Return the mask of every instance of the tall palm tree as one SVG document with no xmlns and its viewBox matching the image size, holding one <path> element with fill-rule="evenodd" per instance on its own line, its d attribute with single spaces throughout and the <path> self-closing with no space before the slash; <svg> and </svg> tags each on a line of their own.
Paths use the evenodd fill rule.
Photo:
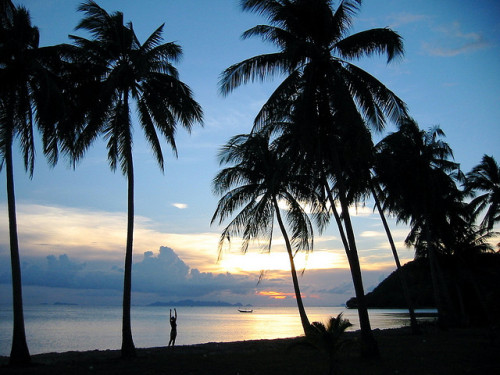
<svg viewBox="0 0 500 375">
<path fill-rule="evenodd" d="M 411 329 L 413 334 L 419 334 L 420 332 L 415 314 L 413 301 L 411 295 L 406 276 L 402 269 L 395 243 L 394 242 L 391 231 L 388 224 L 377 191 L 376 184 L 373 180 L 370 183 L 370 190 L 375 203 L 375 206 L 381 219 L 396 264 L 398 276 L 402 287 L 403 293 L 409 312 Z"/>
<path fill-rule="evenodd" d="M 164 164 L 161 143 L 157 133 L 161 134 L 176 154 L 175 134 L 178 123 L 189 131 L 195 122 L 202 122 L 202 109 L 194 99 L 188 86 L 179 80 L 178 73 L 172 63 L 178 60 L 182 53 L 180 46 L 172 42 L 162 44 L 163 25 L 157 28 L 142 45 L 135 35 L 132 23 L 124 24 L 122 12 L 108 13 L 93 1 L 88 1 L 79 6 L 78 10 L 86 14 L 76 28 L 89 31 L 93 38 L 89 40 L 81 37 L 71 36 L 75 43 L 82 51 L 83 64 L 92 74 L 85 83 L 97 88 L 93 98 L 83 98 L 83 102 L 88 106 L 87 123 L 78 140 L 75 153 L 77 159 L 81 158 L 92 141 L 102 134 L 107 141 L 108 158 L 111 169 L 115 171 L 119 163 L 122 172 L 128 179 L 128 211 L 123 303 L 122 345 L 121 352 L 123 357 L 135 356 L 135 348 L 132 337 L 130 321 L 131 293 L 131 278 L 134 218 L 134 179 L 132 146 L 133 142 L 130 112 L 131 101 L 135 101 L 142 130 L 161 169 Z"/>
<path fill-rule="evenodd" d="M 311 250 L 313 245 L 313 229 L 307 214 L 300 203 L 303 199 L 313 204 L 319 202 L 314 197 L 314 191 L 309 190 L 307 182 L 310 176 L 300 174 L 289 155 L 279 153 L 276 148 L 276 144 L 270 144 L 268 136 L 261 132 L 248 135 L 240 135 L 232 138 L 220 153 L 220 164 L 234 163 L 220 171 L 214 179 L 213 184 L 215 193 L 222 195 L 212 219 L 213 224 L 218 218 L 220 224 L 235 212 L 239 211 L 222 232 L 219 247 L 220 252 L 226 240 L 230 241 L 233 235 L 241 235 L 243 239 L 242 250 L 247 251 L 250 240 L 267 237 L 267 251 L 271 249 L 275 218 L 284 239 L 289 260 L 296 299 L 303 328 L 306 336 L 311 329 L 302 300 L 294 260 L 295 253 L 300 250 Z M 288 207 L 286 218 L 293 234 L 289 237 L 278 202 L 285 202 Z"/>
<path fill-rule="evenodd" d="M 492 156 L 484 155 L 480 164 L 476 166 L 467 174 L 465 186 L 466 190 L 475 194 L 476 190 L 483 193 L 475 198 L 469 203 L 477 215 L 486 209 L 486 213 L 482 221 L 481 225 L 491 230 L 495 224 L 500 221 L 500 167 Z"/>
<path fill-rule="evenodd" d="M 361 4 L 361 0 L 343 0 L 334 11 L 330 0 L 243 0 L 242 5 L 244 10 L 256 12 L 267 17 L 270 25 L 258 25 L 246 31 L 244 37 L 260 36 L 263 40 L 271 42 L 278 48 L 277 52 L 256 56 L 235 64 L 224 71 L 220 83 L 220 91 L 226 95 L 242 84 L 255 80 L 265 80 L 272 75 L 285 75 L 284 79 L 262 108 L 256 118 L 254 129 L 280 123 L 284 119 L 293 115 L 294 136 L 313 146 L 301 151 L 315 156 L 315 164 L 326 168 L 324 180 L 333 185 L 323 187 L 329 191 L 334 191 L 341 208 L 338 221 L 340 232 L 345 231 L 345 248 L 359 305 L 358 310 L 363 341 L 363 354 L 367 356 L 378 355 L 378 348 L 372 334 L 364 297 L 364 292 L 354 233 L 348 210 L 348 187 L 344 181 L 346 172 L 356 151 L 371 149 L 371 138 L 366 126 L 378 130 L 383 129 L 387 117 L 396 121 L 406 113 L 405 105 L 398 97 L 372 76 L 352 63 L 353 59 L 376 54 L 387 54 L 389 62 L 403 54 L 401 37 L 389 28 L 374 29 L 348 35 L 353 19 Z"/>
<path fill-rule="evenodd" d="M 13 169 L 13 142 L 18 139 L 23 156 L 25 168 L 31 179 L 34 169 L 35 147 L 35 125 L 42 133 L 43 150 L 51 164 L 56 164 L 59 146 L 58 116 L 61 112 L 59 105 L 62 101 L 61 81 L 55 72 L 58 58 L 57 47 L 39 47 L 39 31 L 31 22 L 29 12 L 23 7 L 14 8 L 10 2 L 2 3 L 2 11 L 0 28 L 0 170 L 5 162 L 6 172 L 11 258 L 14 320 L 12 348 L 10 358 L 11 364 L 25 364 L 30 362 L 30 356 L 26 341 L 24 324 L 20 260 L 18 240 Z"/>
<path fill-rule="evenodd" d="M 466 213 L 462 192 L 460 192 L 452 175 L 458 170 L 458 165 L 449 159 L 453 155 L 450 146 L 439 138 L 445 135 L 438 127 L 427 132 L 421 131 L 414 120 L 408 119 L 401 124 L 399 131 L 386 136 L 377 146 L 378 153 L 374 170 L 379 182 L 384 188 L 384 207 L 395 214 L 399 220 L 410 224 L 410 232 L 404 242 L 415 247 L 417 257 L 422 256 L 429 258 L 435 299 L 441 324 L 447 325 L 456 321 L 448 292 L 441 273 L 437 257 L 439 252 L 445 253 L 452 248 L 456 237 L 467 225 L 465 218 Z"/>
</svg>

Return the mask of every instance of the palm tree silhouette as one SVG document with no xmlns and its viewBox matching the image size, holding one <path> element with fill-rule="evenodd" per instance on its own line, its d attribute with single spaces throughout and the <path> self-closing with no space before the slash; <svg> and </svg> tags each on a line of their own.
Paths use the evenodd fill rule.
<svg viewBox="0 0 500 375">
<path fill-rule="evenodd" d="M 439 138 L 445 135 L 438 127 L 426 132 L 420 130 L 414 120 L 406 119 L 398 131 L 387 136 L 377 145 L 378 152 L 375 170 L 378 180 L 384 187 L 384 207 L 397 215 L 397 220 L 410 224 L 410 232 L 405 241 L 409 245 L 414 245 L 417 257 L 429 257 L 435 300 L 438 309 L 440 324 L 445 326 L 456 322 L 450 299 L 437 258 L 438 252 L 445 253 L 452 249 L 457 235 L 467 227 L 467 213 L 463 199 L 463 192 L 459 191 L 452 174 L 458 171 L 458 164 L 448 159 L 453 156 L 450 146 Z"/>
<path fill-rule="evenodd" d="M 308 342 L 314 347 L 327 354 L 329 365 L 329 374 L 335 374 L 336 365 L 335 361 L 338 354 L 348 342 L 342 338 L 342 337 L 346 330 L 353 325 L 348 320 L 343 318 L 343 314 L 341 313 L 336 317 L 330 317 L 326 324 L 319 322 L 313 322 L 311 333 L 307 338 Z"/>
<path fill-rule="evenodd" d="M 398 276 L 402 287 L 403 293 L 409 312 L 411 329 L 413 334 L 418 334 L 421 332 L 419 328 L 414 309 L 413 299 L 412 299 L 406 276 L 402 269 L 395 243 L 390 229 L 386 219 L 382 205 L 379 198 L 380 194 L 376 192 L 381 190 L 373 179 L 370 183 L 370 190 L 375 203 L 375 206 L 378 212 L 382 222 L 396 264 Z"/>
<path fill-rule="evenodd" d="M 77 142 L 75 159 L 80 159 L 94 139 L 102 134 L 107 141 L 108 157 L 110 168 L 115 171 L 119 163 L 122 173 L 128 178 L 128 211 L 124 282 L 122 341 L 121 353 L 123 357 L 135 356 L 135 348 L 132 337 L 130 321 L 132 256 L 134 217 L 134 178 L 132 148 L 133 143 L 130 101 L 135 100 L 139 116 L 139 120 L 145 136 L 162 171 L 164 163 L 161 145 L 157 132 L 161 134 L 176 154 L 175 132 L 178 122 L 189 131 L 195 122 L 202 122 L 202 109 L 193 98 L 190 88 L 179 80 L 177 69 L 171 64 L 178 59 L 182 52 L 180 46 L 172 42 L 161 44 L 163 24 L 153 32 L 143 44 L 138 41 L 131 22 L 124 26 L 122 12 L 109 14 L 93 1 L 88 1 L 79 6 L 78 10 L 86 14 L 76 28 L 88 31 L 94 38 L 90 40 L 75 36 L 70 36 L 82 52 L 87 64 L 93 74 L 86 83 L 98 88 L 93 99 L 84 98 L 83 102 L 89 105 L 86 127 L 81 133 Z"/>
<path fill-rule="evenodd" d="M 378 348 L 372 334 L 364 297 L 364 292 L 354 233 L 348 210 L 349 205 L 348 192 L 349 188 L 343 180 L 356 151 L 371 149 L 371 138 L 366 126 L 379 130 L 383 128 L 387 117 L 397 122 L 407 112 L 404 103 L 380 82 L 368 73 L 352 64 L 350 60 L 375 54 L 387 54 L 389 62 L 403 53 L 402 42 L 398 34 L 387 28 L 374 29 L 348 35 L 353 16 L 358 12 L 361 1 L 350 0 L 342 1 L 336 10 L 332 9 L 331 0 L 299 0 L 291 1 L 269 0 L 244 0 L 242 4 L 243 9 L 261 14 L 268 18 L 270 25 L 258 25 L 246 31 L 242 37 L 260 36 L 263 40 L 271 42 L 278 48 L 278 52 L 256 56 L 233 65 L 223 72 L 220 82 L 221 93 L 226 95 L 242 84 L 256 80 L 265 80 L 272 75 L 285 75 L 284 79 L 259 112 L 254 122 L 254 131 L 270 125 L 274 126 L 293 116 L 294 136 L 314 146 L 301 152 L 313 154 L 316 165 L 326 169 L 323 181 L 329 180 L 332 186 L 324 185 L 326 190 L 335 192 L 335 197 L 340 203 L 341 213 L 337 214 L 332 203 L 331 208 L 336 218 L 349 262 L 359 306 L 360 323 L 363 341 L 363 354 L 367 356 L 378 355 Z"/>
<path fill-rule="evenodd" d="M 62 140 L 60 136 L 66 134 L 63 129 L 64 122 L 58 116 L 62 113 L 60 105 L 63 101 L 63 89 L 56 71 L 60 68 L 58 47 L 39 47 L 39 30 L 31 24 L 29 12 L 23 7 L 14 7 L 9 1 L 2 5 L 0 32 L 0 170 L 5 162 L 6 172 L 12 277 L 14 322 L 12 348 L 10 356 L 10 364 L 25 364 L 30 362 L 30 356 L 26 341 L 24 322 L 21 274 L 16 213 L 13 168 L 13 142 L 18 139 L 23 156 L 25 169 L 31 179 L 34 171 L 35 147 L 35 124 L 42 134 L 43 151 L 52 166 L 57 162 L 59 147 L 63 143 L 66 151 L 70 150 L 71 139 Z"/>
<path fill-rule="evenodd" d="M 313 228 L 308 216 L 299 202 L 306 201 L 313 207 L 320 202 L 314 191 L 308 189 L 309 175 L 301 175 L 287 154 L 280 154 L 276 148 L 276 144 L 270 143 L 267 135 L 263 133 L 254 133 L 249 135 L 240 135 L 233 137 L 219 154 L 221 164 L 235 164 L 220 171 L 214 179 L 213 184 L 215 193 L 222 195 L 212 219 L 212 225 L 218 218 L 220 224 L 235 212 L 239 211 L 222 232 L 219 247 L 220 252 L 226 240 L 230 241 L 233 236 L 241 235 L 243 239 L 242 250 L 247 251 L 250 240 L 264 237 L 268 239 L 266 248 L 269 252 L 271 248 L 275 217 L 285 242 L 290 265 L 295 294 L 302 324 L 305 334 L 311 329 L 302 300 L 294 260 L 294 252 L 301 250 L 312 250 L 313 242 Z M 289 237 L 280 209 L 279 202 L 284 202 L 287 206 L 286 219 L 292 231 L 291 237 Z"/>
<path fill-rule="evenodd" d="M 474 167 L 467 175 L 465 185 L 466 191 L 475 195 L 477 191 L 484 193 L 474 198 L 470 203 L 471 207 L 477 215 L 486 209 L 485 215 L 480 225 L 491 230 L 495 224 L 500 221 L 500 167 L 492 156 L 484 155 L 480 164 Z"/>
</svg>

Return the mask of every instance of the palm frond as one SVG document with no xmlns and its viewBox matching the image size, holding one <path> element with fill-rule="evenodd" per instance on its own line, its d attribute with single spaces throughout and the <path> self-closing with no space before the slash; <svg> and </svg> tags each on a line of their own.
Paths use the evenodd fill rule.
<svg viewBox="0 0 500 375">
<path fill-rule="evenodd" d="M 156 133 L 155 125 L 152 120 L 151 116 L 150 111 L 147 104 L 144 100 L 138 100 L 138 107 L 141 125 L 144 131 L 145 136 L 151 147 L 151 149 L 162 171 L 164 170 L 164 163 L 162 151 L 161 147 L 160 142 Z"/>
<path fill-rule="evenodd" d="M 331 35 L 338 39 L 342 37 L 347 31 L 351 29 L 353 22 L 353 17 L 358 13 L 361 4 L 361 0 L 342 0 L 333 15 L 331 24 L 332 26 Z"/>
<path fill-rule="evenodd" d="M 273 20 L 278 15 L 281 10 L 283 6 L 283 2 L 275 0 L 241 0 L 240 5 L 241 3 L 241 8 L 245 11 L 250 11 L 262 15 L 267 16 L 269 20 Z"/>
<path fill-rule="evenodd" d="M 383 126 L 385 121 L 384 119 L 386 115 L 393 123 L 398 124 L 404 119 L 408 117 L 407 106 L 401 99 L 378 80 L 367 72 L 352 64 L 346 62 L 345 67 L 345 79 L 349 82 L 352 94 L 358 101 L 369 123 L 373 124 L 375 129 L 380 130 Z"/>
<path fill-rule="evenodd" d="M 358 59 L 365 56 L 370 56 L 374 54 L 383 55 L 387 55 L 387 61 L 388 63 L 397 58 L 402 58 L 404 54 L 403 42 L 401 36 L 389 28 L 376 28 L 350 35 L 334 44 L 334 48 L 339 51 L 340 55 L 348 59 Z"/>
<path fill-rule="evenodd" d="M 225 96 L 241 85 L 252 81 L 259 80 L 263 81 L 277 73 L 280 74 L 286 72 L 288 67 L 282 53 L 272 53 L 254 57 L 233 65 L 224 71 L 221 76 L 219 82 L 219 90 L 221 94 Z"/>
</svg>

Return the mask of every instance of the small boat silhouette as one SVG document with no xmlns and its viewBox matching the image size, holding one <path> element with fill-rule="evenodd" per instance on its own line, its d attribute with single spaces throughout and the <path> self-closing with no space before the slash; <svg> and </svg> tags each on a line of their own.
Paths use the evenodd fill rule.
<svg viewBox="0 0 500 375">
<path fill-rule="evenodd" d="M 251 313 L 254 311 L 251 309 L 244 309 L 238 308 L 238 311 L 241 313 Z"/>
</svg>

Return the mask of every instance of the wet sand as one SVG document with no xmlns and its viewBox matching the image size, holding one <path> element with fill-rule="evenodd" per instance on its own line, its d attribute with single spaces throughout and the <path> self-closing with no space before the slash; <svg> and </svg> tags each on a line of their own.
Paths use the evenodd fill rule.
<svg viewBox="0 0 500 375">
<path fill-rule="evenodd" d="M 8 358 L 0 356 L 0 374 L 6 374 L 198 374 L 326 374 L 328 369 L 327 360 L 323 353 L 302 344 L 303 338 L 246 341 L 226 343 L 211 343 L 195 345 L 138 349 L 136 358 L 127 360 L 120 359 L 119 350 L 53 353 L 32 356 L 32 365 L 28 367 L 7 367 Z M 412 335 L 407 328 L 374 331 L 381 353 L 380 359 L 367 360 L 359 357 L 358 332 L 347 332 L 344 337 L 351 342 L 338 358 L 338 374 L 374 375 L 383 374 L 437 374 L 441 375 L 456 374 L 476 374 L 481 375 L 500 374 L 500 336 L 485 328 L 452 329 L 447 331 L 438 330 L 435 326 L 425 326 L 421 335 Z"/>
</svg>

